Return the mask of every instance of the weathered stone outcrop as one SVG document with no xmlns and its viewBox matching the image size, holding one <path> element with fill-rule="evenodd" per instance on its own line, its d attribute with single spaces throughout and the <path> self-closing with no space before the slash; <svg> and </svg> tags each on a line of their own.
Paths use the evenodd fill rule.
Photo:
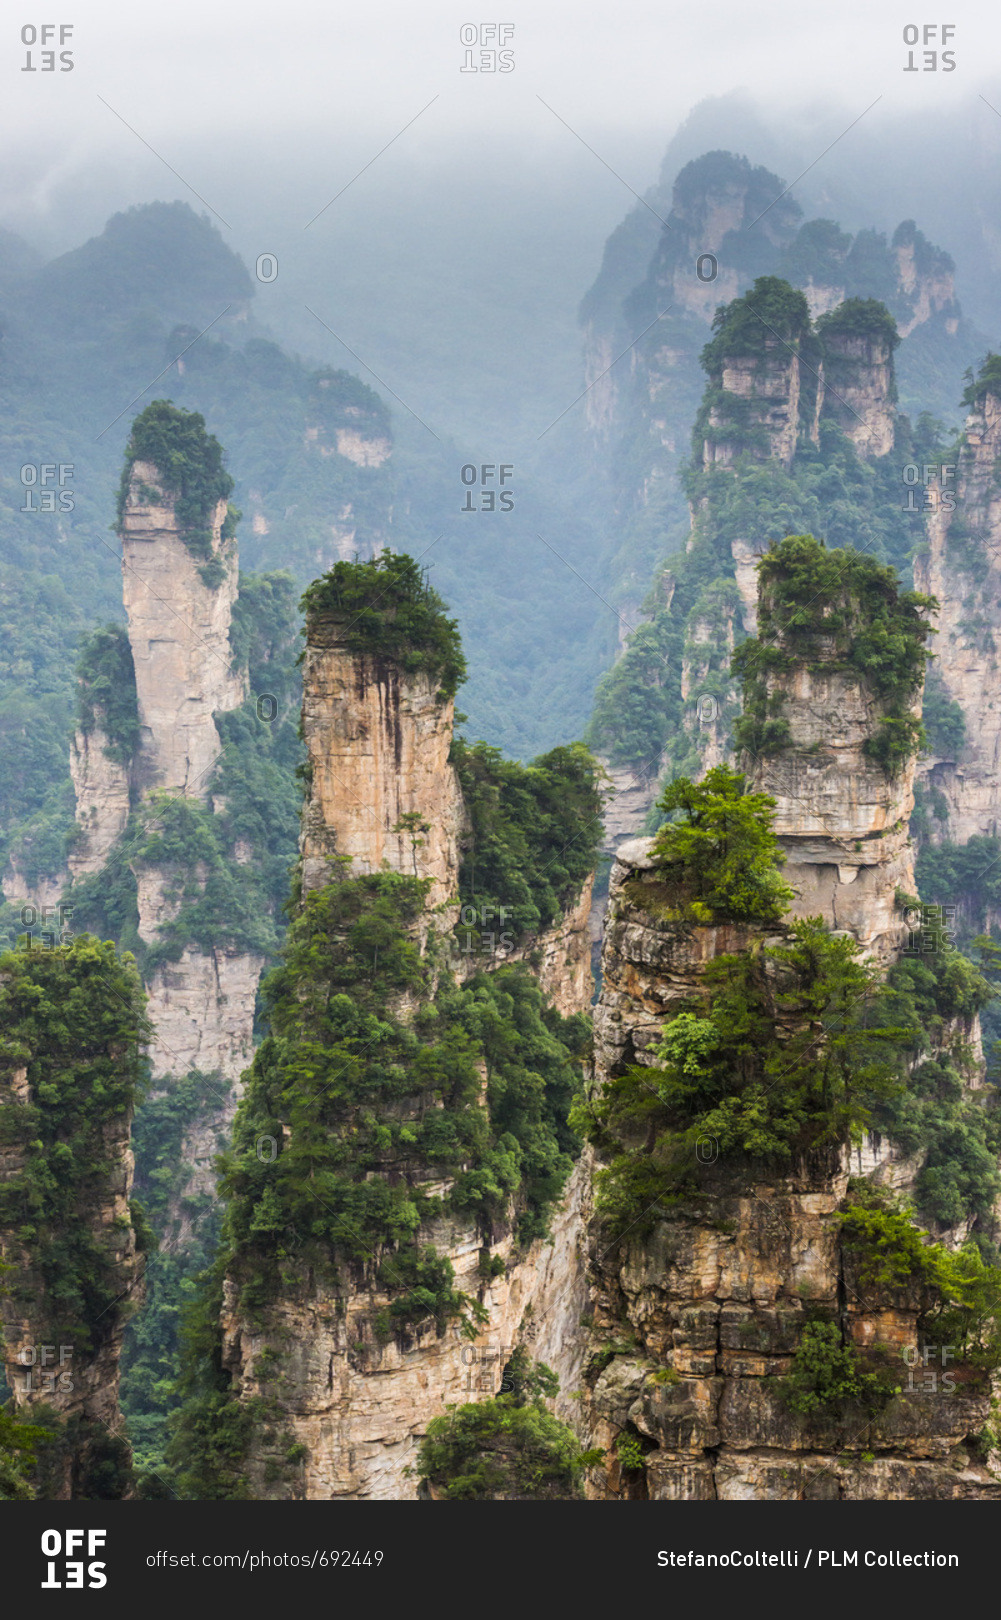
<svg viewBox="0 0 1001 1620">
<path fill-rule="evenodd" d="M 264 956 L 218 949 L 209 955 L 187 946 L 177 961 L 162 964 L 148 977 L 148 1012 L 154 1031 L 149 1053 L 154 1099 L 170 1091 L 172 1083 L 195 1070 L 208 1077 L 206 1101 L 182 1134 L 181 1159 L 186 1171 L 182 1187 L 171 1201 L 162 1243 L 167 1252 L 178 1252 L 192 1236 L 190 1201 L 205 1195 L 215 1197 L 215 1156 L 226 1148 L 236 1105 L 241 1093 L 241 1076 L 253 1058 L 253 1033 L 257 988 L 264 965 Z"/>
<path fill-rule="evenodd" d="M 78 728 L 71 743 L 70 770 L 76 797 L 76 817 L 79 836 L 68 854 L 69 873 L 75 880 L 101 870 L 127 823 L 131 801 L 129 768 L 108 755 L 109 740 L 103 728 L 97 725 L 90 732 Z"/>
<path fill-rule="evenodd" d="M 895 900 L 896 890 L 914 894 L 913 852 L 907 825 L 913 805 L 913 758 L 893 777 L 864 751 L 880 722 L 877 702 L 863 681 L 834 667 L 827 671 L 804 664 L 770 680 L 783 691 L 791 741 L 781 752 L 748 761 L 748 775 L 755 788 L 776 798 L 775 828 L 787 857 L 783 875 L 797 893 L 790 909 L 795 916 L 821 915 L 832 929 L 848 929 L 869 952 L 886 961 L 905 940 L 908 925 Z M 920 695 L 912 712 L 920 713 Z"/>
<path fill-rule="evenodd" d="M 139 718 L 143 730 L 136 770 L 142 790 L 157 788 L 191 797 L 207 798 L 209 778 L 221 747 L 213 715 L 237 708 L 246 694 L 246 672 L 234 672 L 229 633 L 238 575 L 236 539 L 222 537 L 227 503 L 219 500 L 210 521 L 210 556 L 204 560 L 195 556 L 186 544 L 177 518 L 175 497 L 164 489 L 158 469 L 148 462 L 134 462 L 121 525 L 124 600 L 135 667 Z M 207 584 L 199 570 L 210 567 L 220 572 L 218 584 Z"/>
<path fill-rule="evenodd" d="M 963 843 L 977 835 L 997 836 L 1001 822 L 1001 672 L 994 632 L 1001 612 L 1001 489 L 995 471 L 1001 451 L 1001 399 L 988 389 L 968 418 L 957 468 L 928 484 L 927 549 L 915 558 L 915 587 L 936 597 L 940 606 L 935 616 L 937 665 L 948 696 L 959 704 L 965 721 L 965 740 L 956 758 L 936 757 L 922 762 L 921 776 L 926 785 L 944 798 L 947 816 L 931 820 L 930 839 Z"/>
<path fill-rule="evenodd" d="M 719 380 L 722 390 L 748 406 L 742 418 L 740 436 L 731 432 L 732 410 L 725 413 L 716 404 L 711 408 L 708 420 L 710 433 L 703 442 L 703 466 L 729 466 L 746 446 L 747 429 L 764 428 L 768 443 L 767 454 L 788 469 L 793 462 L 799 429 L 801 374 L 798 354 L 778 339 L 768 339 L 766 355 L 760 356 L 732 356 L 724 359 Z"/>
<path fill-rule="evenodd" d="M 452 738 L 454 701 L 439 699 L 436 681 L 423 670 L 410 675 L 393 661 L 350 649 L 348 620 L 326 615 L 309 617 L 303 676 L 303 729 L 309 756 L 309 781 L 300 842 L 304 893 L 331 881 L 337 857 L 351 859 L 354 874 L 389 869 L 431 879 L 430 910 L 451 901 L 455 893 L 462 812 L 461 795 L 449 754 Z M 407 816 L 416 816 L 421 824 L 410 831 L 402 824 Z"/>
<path fill-rule="evenodd" d="M 836 328 L 825 334 L 826 355 L 818 388 L 817 412 L 833 419 L 855 446 L 861 456 L 870 459 L 887 455 L 894 445 L 895 400 L 891 343 L 882 337 L 852 335 Z"/>
<path fill-rule="evenodd" d="M 555 1370 L 562 1389 L 554 1410 L 568 1422 L 577 1414 L 571 1395 L 579 1387 L 583 1346 L 578 1324 L 585 1305 L 583 1235 L 588 1185 L 580 1164 L 552 1221 L 552 1241 L 535 1241 L 519 1255 L 507 1236 L 490 1253 L 508 1262 L 508 1272 L 485 1283 L 478 1270 L 482 1241 L 475 1229 L 453 1221 L 440 1222 L 418 1235 L 451 1259 L 457 1288 L 478 1299 L 490 1316 L 471 1341 L 452 1326 L 439 1336 L 433 1327 L 401 1346 L 399 1339 L 380 1345 L 372 1330 L 373 1315 L 390 1300 L 374 1286 L 347 1295 L 339 1312 L 323 1293 L 284 1299 L 272 1331 L 253 1332 L 229 1291 L 224 1307 L 224 1360 L 242 1400 L 275 1394 L 275 1383 L 255 1374 L 255 1367 L 268 1365 L 267 1348 L 276 1352 L 283 1412 L 282 1455 L 290 1437 L 307 1451 L 294 1480 L 269 1484 L 268 1461 L 274 1461 L 266 1443 L 254 1447 L 249 1472 L 253 1496 L 292 1496 L 309 1500 L 341 1498 L 384 1499 L 416 1498 L 418 1480 L 409 1473 L 430 1420 L 451 1406 L 500 1394 L 502 1370 L 518 1344 Z"/>
<path fill-rule="evenodd" d="M 952 337 L 958 330 L 960 311 L 955 295 L 954 263 L 948 254 L 932 246 L 917 230 L 913 221 L 906 221 L 895 231 L 892 248 L 896 263 L 899 296 L 910 307 L 907 316 L 897 322 L 901 337 L 906 337 L 930 320 L 940 317 L 946 333 Z"/>
<path fill-rule="evenodd" d="M 605 836 L 603 853 L 613 853 L 622 841 L 636 836 L 641 830 L 657 793 L 658 771 L 611 764 L 606 758 L 601 761 L 611 784 L 606 804 L 604 820 Z"/>
<path fill-rule="evenodd" d="M 590 1442 L 606 1449 L 606 1468 L 591 1472 L 589 1494 L 600 1499 L 647 1497 L 660 1500 L 1001 1499 L 1001 1476 L 977 1439 L 990 1411 L 990 1383 L 968 1367 L 946 1379 L 949 1368 L 919 1366 L 920 1288 L 867 1285 L 841 1238 L 836 1213 L 855 1165 L 836 1151 L 779 1178 L 720 1164 L 702 1166 L 699 1200 L 644 1211 L 645 1219 L 613 1243 L 594 1222 L 590 1242 L 593 1321 L 592 1353 L 585 1369 L 585 1415 Z M 602 991 L 595 1023 L 595 1087 L 601 1089 L 632 1065 L 649 1063 L 666 1021 L 698 992 L 704 968 L 716 955 L 768 941 L 751 926 L 696 927 L 662 921 L 649 840 L 637 840 L 621 848 L 611 881 Z M 781 1398 L 780 1385 L 807 1320 L 818 1312 L 840 1323 L 847 1340 L 861 1346 L 881 1345 L 899 1393 L 878 1411 L 810 1424 L 795 1416 Z M 625 1468 L 616 1447 L 621 1437 L 643 1453 L 643 1471 Z"/>
<path fill-rule="evenodd" d="M 204 1073 L 217 1072 L 235 1082 L 251 1060 L 253 1050 L 252 1033 L 256 990 L 264 960 L 260 954 L 231 952 L 221 949 L 209 955 L 187 946 L 176 961 L 155 968 L 148 986 L 149 1010 L 157 1034 L 150 1054 L 154 1080 L 170 1074 L 180 1075 L 196 1069 Z"/>
</svg>

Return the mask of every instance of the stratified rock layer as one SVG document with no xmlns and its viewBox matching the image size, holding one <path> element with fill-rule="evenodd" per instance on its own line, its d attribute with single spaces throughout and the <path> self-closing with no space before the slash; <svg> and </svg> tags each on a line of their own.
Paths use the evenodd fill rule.
<svg viewBox="0 0 1001 1620">
<path fill-rule="evenodd" d="M 913 805 L 913 759 L 891 777 L 864 750 L 880 724 L 879 704 L 863 681 L 836 668 L 824 669 L 822 652 L 817 665 L 800 665 L 789 674 L 771 677 L 771 687 L 783 693 L 790 732 L 790 744 L 775 755 L 747 760 L 750 784 L 776 799 L 775 829 L 787 858 L 783 875 L 797 893 L 791 909 L 794 916 L 820 915 L 832 930 L 848 929 L 870 953 L 887 960 L 905 940 L 908 924 L 895 899 L 896 890 L 912 896 L 915 885 L 908 821 Z M 921 712 L 918 697 L 912 712 Z"/>
<path fill-rule="evenodd" d="M 990 1384 L 967 1369 L 947 1379 L 948 1368 L 919 1368 L 917 1324 L 923 1303 L 919 1289 L 866 1286 L 840 1240 L 836 1212 L 854 1165 L 836 1153 L 791 1175 L 772 1178 L 706 1164 L 697 1202 L 645 1212 L 647 1220 L 616 1243 L 593 1221 L 589 1243 L 595 1337 L 585 1373 L 585 1414 L 590 1442 L 606 1450 L 606 1468 L 591 1470 L 588 1494 L 600 1499 L 647 1497 L 660 1500 L 980 1499 L 1001 1497 L 1001 1481 L 976 1439 L 990 1414 Z M 665 1024 L 699 989 L 704 967 L 717 955 L 768 941 L 749 926 L 693 927 L 659 920 L 656 891 L 644 902 L 643 887 L 656 881 L 649 840 L 636 840 L 622 848 L 612 874 L 602 990 L 595 1023 L 595 1085 L 599 1090 L 634 1064 L 650 1063 Z M 878 1415 L 808 1425 L 788 1410 L 779 1388 L 806 1321 L 817 1310 L 840 1322 L 858 1346 L 885 1345 L 901 1391 Z M 621 1435 L 643 1450 L 643 1471 L 624 1469 L 615 1445 Z"/>
<path fill-rule="evenodd" d="M 211 560 L 223 570 L 219 584 L 207 585 L 199 571 L 207 561 L 194 556 L 183 540 L 173 496 L 163 490 L 159 471 L 150 463 L 134 462 L 121 526 L 124 603 L 128 615 L 142 736 L 138 766 L 141 786 L 206 799 L 209 778 L 220 748 L 213 714 L 238 708 L 246 692 L 245 674 L 233 672 L 229 633 L 238 573 L 236 541 L 221 538 L 227 503 L 219 501 L 211 520 Z"/>
<path fill-rule="evenodd" d="M 128 768 L 108 755 L 109 739 L 100 724 L 89 731 L 77 730 L 71 745 L 70 770 L 76 797 L 76 817 L 79 834 L 68 855 L 69 872 L 74 879 L 99 871 L 104 865 L 113 846 L 124 830 L 130 812 L 130 784 Z"/>
<path fill-rule="evenodd" d="M 284 1298 L 266 1332 L 251 1329 L 228 1288 L 223 1314 L 224 1363 L 242 1400 L 279 1393 L 283 1410 L 281 1451 L 271 1452 L 266 1443 L 255 1445 L 249 1468 L 252 1495 L 264 1497 L 395 1499 L 416 1498 L 418 1480 L 410 1474 L 429 1422 L 452 1406 L 500 1394 L 502 1370 L 517 1345 L 526 1345 L 532 1357 L 550 1365 L 560 1378 L 561 1393 L 555 1409 L 566 1421 L 577 1416 L 571 1393 L 579 1386 L 583 1345 L 578 1329 L 585 1302 L 583 1239 L 587 1179 L 579 1165 L 552 1220 L 552 1241 L 537 1241 L 515 1259 L 510 1236 L 493 1247 L 491 1254 L 510 1262 L 510 1271 L 485 1283 L 478 1271 L 482 1240 L 474 1228 L 446 1220 L 418 1234 L 422 1243 L 433 1243 L 455 1268 L 455 1287 L 480 1301 L 489 1317 L 471 1341 L 451 1325 L 439 1336 L 433 1328 L 401 1345 L 397 1338 L 382 1346 L 373 1337 L 372 1318 L 390 1299 L 375 1286 L 348 1294 L 339 1304 L 322 1292 Z M 307 1450 L 294 1479 L 270 1484 L 268 1463 L 282 1460 L 290 1437 Z M 265 1349 L 276 1351 L 281 1387 L 255 1375 L 255 1367 L 268 1367 Z"/>
<path fill-rule="evenodd" d="M 944 797 L 947 816 L 931 823 L 932 840 L 964 843 L 976 835 L 997 836 L 1001 822 L 1001 670 L 995 636 L 1001 610 L 1001 491 L 996 472 L 1001 454 L 1001 400 L 989 390 L 968 419 L 957 469 L 935 480 L 928 488 L 927 551 L 915 557 L 915 587 L 938 598 L 935 652 L 946 693 L 960 705 L 966 725 L 965 741 L 955 757 L 936 757 L 922 765 L 922 779 Z"/>
<path fill-rule="evenodd" d="M 426 672 L 406 673 L 395 662 L 349 648 L 349 622 L 330 616 L 315 616 L 309 620 L 303 675 L 303 730 L 309 754 L 309 784 L 300 840 L 304 893 L 326 884 L 336 872 L 335 859 L 349 857 L 354 875 L 384 868 L 433 880 L 428 905 L 432 909 L 455 898 L 462 807 L 458 781 L 449 760 L 454 712 L 453 700 L 439 700 L 436 683 Z M 407 831 L 402 821 L 413 814 L 423 825 Z"/>
</svg>

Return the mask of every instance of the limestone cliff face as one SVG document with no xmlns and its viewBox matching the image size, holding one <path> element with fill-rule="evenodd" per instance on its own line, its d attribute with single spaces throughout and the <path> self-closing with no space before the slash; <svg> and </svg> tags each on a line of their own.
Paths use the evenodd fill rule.
<svg viewBox="0 0 1001 1620">
<path fill-rule="evenodd" d="M 142 739 L 136 768 L 141 787 L 206 798 L 208 780 L 220 749 L 213 714 L 238 708 L 246 693 L 245 675 L 233 672 L 229 632 L 238 574 L 236 541 L 222 537 L 227 505 L 220 500 L 211 519 L 210 564 L 220 572 L 219 584 L 206 584 L 198 569 L 207 565 L 194 556 L 182 538 L 174 497 L 163 489 L 158 469 L 148 462 L 134 462 L 121 527 L 123 550 L 123 589 L 134 661 Z"/>
<path fill-rule="evenodd" d="M 204 1073 L 217 1072 L 235 1082 L 253 1055 L 252 1032 L 256 989 L 265 958 L 257 954 L 218 951 L 208 956 L 188 946 L 175 963 L 167 963 L 152 973 L 148 987 L 149 1006 L 157 1037 L 150 1055 L 154 1079 L 197 1069 Z"/>
<path fill-rule="evenodd" d="M 113 846 L 124 831 L 131 807 L 130 770 L 108 755 L 109 740 L 102 727 L 96 725 L 90 733 L 78 728 L 71 743 L 70 770 L 76 797 L 76 814 L 78 837 L 69 853 L 68 866 L 71 878 L 80 878 L 100 870 L 105 864 Z"/>
<path fill-rule="evenodd" d="M 894 445 L 894 398 L 892 348 L 888 341 L 870 336 L 853 336 L 834 330 L 826 339 L 827 352 L 821 377 L 817 409 L 835 421 L 852 441 L 861 456 L 870 459 L 887 455 Z"/>
<path fill-rule="evenodd" d="M 600 1499 L 648 1497 L 657 1500 L 980 1499 L 1001 1497 L 1001 1479 L 973 1442 L 990 1409 L 990 1387 L 967 1374 L 953 1386 L 908 1371 L 918 1356 L 919 1291 L 866 1285 L 840 1239 L 835 1214 L 852 1167 L 836 1153 L 791 1175 L 767 1180 L 723 1166 L 704 1166 L 701 1199 L 654 1213 L 652 1231 L 611 1244 L 595 1226 L 590 1241 L 594 1339 L 585 1374 L 585 1414 L 590 1443 L 606 1448 L 606 1469 L 592 1471 L 588 1493 Z M 642 890 L 653 879 L 649 840 L 637 840 L 621 848 L 612 878 L 602 991 L 595 1024 L 595 1085 L 600 1089 L 631 1065 L 649 1063 L 665 1023 L 698 988 L 705 964 L 722 952 L 748 948 L 756 930 L 738 926 L 681 928 L 658 921 L 656 893 L 645 903 Z M 838 1321 L 856 1345 L 888 1345 L 902 1391 L 874 1419 L 809 1426 L 797 1421 L 780 1399 L 779 1378 L 786 1372 L 808 1314 L 819 1309 Z M 615 1446 L 621 1435 L 643 1450 L 643 1472 L 624 1470 Z"/>
<path fill-rule="evenodd" d="M 147 980 L 147 1005 L 154 1032 L 149 1051 L 153 1099 L 168 1093 L 174 1081 L 196 1070 L 211 1078 L 208 1098 L 181 1136 L 181 1159 L 186 1169 L 182 1187 L 170 1203 L 162 1245 L 168 1253 L 180 1252 L 192 1236 L 190 1201 L 204 1195 L 215 1197 L 215 1158 L 228 1144 L 229 1132 L 241 1090 L 241 1076 L 252 1060 L 256 997 L 265 957 L 220 949 L 208 955 L 187 946 L 177 961 L 159 966 Z"/>
<path fill-rule="evenodd" d="M 743 432 L 745 427 L 765 429 L 768 443 L 767 454 L 787 468 L 791 466 L 798 436 L 801 377 L 799 357 L 784 344 L 770 340 L 769 352 L 763 357 L 733 356 L 724 360 L 721 372 L 721 386 L 725 392 L 748 405 L 740 439 L 727 432 L 732 418 L 713 406 L 709 418 L 711 433 L 703 442 L 703 466 L 729 466 L 744 447 Z"/>
<path fill-rule="evenodd" d="M 514 1348 L 522 1344 L 559 1375 L 561 1388 L 555 1411 L 569 1422 L 577 1413 L 570 1395 L 579 1386 L 583 1345 L 578 1326 L 585 1302 L 583 1236 L 588 1181 L 580 1164 L 553 1219 L 551 1242 L 534 1241 L 526 1253 L 513 1257 L 510 1236 L 494 1247 L 492 1254 L 509 1262 L 509 1272 L 485 1284 L 477 1269 L 482 1240 L 473 1228 L 443 1220 L 418 1235 L 450 1259 L 455 1271 L 455 1286 L 481 1302 L 489 1318 L 471 1341 L 452 1326 L 439 1337 L 433 1328 L 401 1348 L 396 1341 L 382 1346 L 372 1335 L 372 1315 L 389 1300 L 376 1286 L 348 1295 L 340 1315 L 329 1298 L 317 1295 L 285 1298 L 274 1330 L 255 1333 L 242 1317 L 229 1290 L 224 1307 L 224 1360 L 242 1400 L 275 1394 L 274 1385 L 254 1373 L 266 1349 L 280 1350 L 285 1428 L 307 1451 L 296 1480 L 269 1485 L 267 1445 L 255 1449 L 249 1472 L 252 1494 L 317 1500 L 349 1498 L 376 1500 L 416 1498 L 417 1479 L 408 1475 L 430 1420 L 451 1406 L 500 1394 L 501 1373 Z M 275 1458 L 289 1444 L 284 1436 Z"/>
<path fill-rule="evenodd" d="M 620 843 L 637 835 L 641 830 L 657 793 L 659 771 L 655 769 L 612 764 L 606 759 L 601 759 L 611 787 L 605 805 L 603 854 L 614 853 Z"/>
<path fill-rule="evenodd" d="M 912 331 L 937 317 L 941 320 L 947 333 L 954 336 L 959 324 L 960 312 L 955 295 L 954 264 L 949 255 L 932 247 L 916 230 L 912 222 L 906 222 L 894 233 L 893 248 L 896 264 L 899 296 L 909 307 L 907 315 L 897 321 L 901 337 L 909 336 Z"/>
<path fill-rule="evenodd" d="M 349 857 L 356 873 L 388 869 L 431 879 L 430 909 L 451 901 L 455 893 L 462 808 L 458 782 L 448 757 L 452 739 L 454 703 L 438 700 L 436 683 L 424 671 L 410 675 L 394 662 L 349 650 L 347 621 L 327 616 L 309 618 L 303 676 L 303 729 L 309 754 L 309 783 L 300 840 L 304 893 L 330 882 L 335 857 Z M 409 831 L 401 825 L 404 817 L 416 815 L 424 827 Z"/>
<path fill-rule="evenodd" d="M 932 840 L 964 843 L 977 834 L 997 835 L 1001 821 L 1001 676 L 994 631 L 1001 606 L 1001 491 L 995 471 L 1001 451 L 1001 399 L 988 389 L 968 419 L 956 472 L 928 488 L 927 551 L 915 558 L 915 587 L 937 597 L 935 654 L 946 691 L 962 708 L 966 729 L 965 741 L 956 758 L 937 757 L 921 764 L 923 781 L 945 797 L 948 818 L 933 823 Z"/>
<path fill-rule="evenodd" d="M 831 929 L 848 929 L 869 952 L 885 961 L 894 955 L 906 936 L 907 924 L 895 902 L 895 890 L 914 894 L 913 852 L 907 824 L 913 805 L 913 759 L 891 778 L 864 750 L 878 725 L 878 707 L 865 683 L 838 670 L 802 665 L 785 675 L 770 678 L 784 692 L 791 735 L 789 745 L 776 755 L 748 760 L 748 775 L 755 788 L 776 798 L 775 830 L 786 854 L 785 877 L 797 893 L 791 909 L 794 916 L 821 915 Z M 912 712 L 920 713 L 920 695 Z"/>
</svg>

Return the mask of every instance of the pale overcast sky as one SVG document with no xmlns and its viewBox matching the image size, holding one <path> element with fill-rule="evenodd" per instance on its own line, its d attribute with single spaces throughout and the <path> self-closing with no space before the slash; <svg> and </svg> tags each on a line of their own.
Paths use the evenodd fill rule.
<svg viewBox="0 0 1001 1620">
<path fill-rule="evenodd" d="M 541 161 L 556 161 L 574 140 L 559 116 L 613 165 L 662 149 L 691 106 L 706 96 L 746 87 L 772 112 L 803 117 L 804 166 L 858 114 L 874 120 L 916 110 L 931 118 L 1001 81 L 1001 34 L 995 6 L 979 0 L 916 9 L 910 0 L 764 0 L 716 0 L 700 5 L 628 0 L 606 5 L 570 0 L 536 0 L 484 21 L 465 5 L 369 0 L 363 5 L 186 0 L 125 11 L 117 1 L 97 0 L 52 13 L 69 19 L 73 38 L 53 43 L 74 53 L 72 72 L 24 72 L 32 28 L 6 6 L 0 123 L 6 157 L 0 202 L 5 225 L 28 230 L 67 202 L 73 180 L 92 173 L 162 175 L 159 193 L 185 195 L 153 161 L 144 140 L 193 187 L 219 183 L 219 154 L 230 164 L 235 141 L 249 170 L 272 163 L 277 146 L 317 176 L 320 197 L 350 180 L 360 158 L 395 138 L 404 161 L 432 164 L 461 150 L 496 154 L 505 141 L 533 145 Z M 462 72 L 499 44 L 511 51 L 512 72 Z M 954 51 L 955 70 L 926 71 L 924 51 Z M 502 23 L 514 31 L 501 43 L 489 31 Z M 52 43 L 34 40 L 32 66 Z M 635 180 L 643 188 L 656 176 L 649 168 Z M 904 41 L 927 26 L 931 40 Z M 943 23 L 955 32 L 942 42 Z"/>
</svg>

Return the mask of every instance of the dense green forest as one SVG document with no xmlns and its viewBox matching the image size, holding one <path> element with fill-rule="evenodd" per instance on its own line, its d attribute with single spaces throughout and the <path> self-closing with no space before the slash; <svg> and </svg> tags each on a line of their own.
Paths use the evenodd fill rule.
<svg viewBox="0 0 1001 1620">
<path fill-rule="evenodd" d="M 920 1219 L 943 1227 L 967 1219 L 984 1261 L 997 1260 L 990 1214 L 999 1189 L 997 1113 L 968 1089 L 969 1056 L 957 1042 L 929 1056 L 950 1021 L 981 1011 L 991 1033 L 998 948 L 979 936 L 993 890 L 978 879 L 999 841 L 922 848 L 917 875 L 923 900 L 961 900 L 963 949 L 904 956 L 881 985 L 849 941 L 782 918 L 787 900 L 767 810 L 725 766 L 698 784 L 706 741 L 696 704 L 712 698 L 719 739 L 763 751 L 782 746 L 784 721 L 765 691 L 790 632 L 836 634 L 840 661 L 874 681 L 883 720 L 872 751 L 890 774 L 921 744 L 959 746 L 964 721 L 931 667 L 921 727 L 908 712 L 926 665 L 921 597 L 898 589 L 924 530 L 903 496 L 901 466 L 953 459 L 960 374 L 983 350 L 953 301 L 901 339 L 916 313 L 900 264 L 944 284 L 953 262 L 907 220 L 892 235 L 810 219 L 787 197 L 761 225 L 735 226 L 720 256 L 745 290 L 710 319 L 665 304 L 706 197 L 739 182 L 746 222 L 783 184 L 765 168 L 717 150 L 681 170 L 667 230 L 653 245 L 632 216 L 613 238 L 581 318 L 634 354 L 635 385 L 621 382 L 612 439 L 589 463 L 578 442 L 515 472 L 514 507 L 489 502 L 502 458 L 447 440 L 357 376 L 289 353 L 254 321 L 252 279 L 214 227 L 183 204 L 152 204 L 113 216 L 102 235 L 47 265 L 21 260 L 0 291 L 9 387 L 0 421 L 6 471 L 0 481 L 0 867 L 8 863 L 0 930 L 12 939 L 28 927 L 22 897 L 61 872 L 76 835 L 67 755 L 72 728 L 105 730 L 113 759 L 132 759 L 140 729 L 112 530 L 134 462 L 153 461 L 178 500 L 185 541 L 213 583 L 206 523 L 220 499 L 244 561 L 231 636 L 234 664 L 250 671 L 247 702 L 217 720 L 222 747 L 207 803 L 160 794 L 137 799 L 105 870 L 72 885 L 74 945 L 4 957 L 11 1047 L 52 1036 L 44 1115 L 7 1123 L 21 1146 L 34 1127 L 60 1173 L 33 1161 L 5 1195 L 57 1304 L 88 1334 L 107 1301 L 101 1254 L 71 1227 L 72 1202 L 94 1173 L 102 1108 L 139 1106 L 134 1132 L 148 1302 L 128 1328 L 122 1397 L 147 1495 L 239 1496 L 253 1426 L 282 1427 L 279 1387 L 260 1407 L 237 1405 L 222 1364 L 218 1311 L 224 1272 L 237 1286 L 240 1309 L 263 1327 L 272 1301 L 319 1276 L 335 1294 L 365 1276 L 389 1298 L 372 1320 L 373 1342 L 411 1344 L 422 1327 L 476 1326 L 479 1303 L 456 1289 L 451 1265 L 415 1234 L 445 1212 L 477 1223 L 486 1271 L 499 1233 L 524 1245 L 543 1235 L 585 1135 L 607 1156 L 599 1199 L 613 1230 L 692 1193 L 692 1142 L 708 1131 L 734 1153 L 775 1167 L 876 1126 L 925 1161 L 915 1196 Z M 415 877 L 342 873 L 321 892 L 287 906 L 300 809 L 300 614 L 350 613 L 355 646 L 433 675 L 443 698 L 463 693 L 452 757 L 467 807 L 458 898 L 477 920 L 421 954 L 415 941 L 428 886 Z M 490 969 L 492 917 L 523 947 L 577 901 L 601 838 L 601 771 L 590 751 L 667 780 L 653 815 L 660 919 L 750 921 L 777 933 L 758 954 L 722 957 L 709 969 L 707 1004 L 674 1020 L 651 1069 L 634 1070 L 593 1106 L 578 1096 L 589 1023 L 556 1015 L 524 961 Z M 222 1202 L 192 1201 L 194 1238 L 179 1251 L 159 1243 L 184 1180 L 181 1141 L 220 1083 L 195 1071 L 143 1099 L 140 1073 L 105 1073 L 83 1104 L 68 1082 L 72 1019 L 85 1014 L 82 980 L 98 957 L 140 1022 L 134 966 L 146 977 L 190 947 L 261 952 L 271 965 L 258 1010 L 259 1045 L 222 1166 Z M 515 1360 L 503 1395 L 431 1427 L 418 1465 L 425 1480 L 448 1496 L 577 1494 L 585 1458 L 541 1403 L 550 1386 Z M 803 362 L 795 452 L 788 468 L 769 456 L 768 431 L 722 383 L 723 360 L 770 354 L 769 330 Z M 896 452 L 873 460 L 857 451 L 835 389 L 852 380 L 840 339 L 883 339 L 896 356 Z M 823 1058 L 794 1040 L 794 1082 L 775 1094 L 770 1081 L 791 1050 L 775 1031 L 776 984 L 789 1008 L 839 1010 L 839 1035 Z M 20 1495 L 60 1441 L 0 1415 L 0 1494 Z M 744 639 L 732 543 L 774 544 L 757 636 Z M 138 935 L 137 872 L 168 872 L 178 907 L 153 944 Z M 93 1495 L 121 1494 L 123 1453 L 93 1442 Z M 618 601 L 643 619 L 610 669 Z M 138 380 L 154 375 L 160 398 L 129 427 Z M 837 290 L 838 308 L 813 320 L 804 290 Z M 482 971 L 457 982 L 454 952 L 483 951 Z M 706 829 L 730 837 L 729 869 L 715 867 Z M 673 372 L 654 409 L 648 384 L 668 353 Z M 728 466 L 707 462 L 704 445 L 733 450 Z M 831 387 L 816 425 L 818 367 Z M 939 807 L 919 796 L 917 834 Z M 990 358 L 963 402 L 995 378 Z M 631 1139 L 642 1126 L 655 1149 L 638 1156 Z M 46 467 L 59 470 L 52 502 L 44 501 Z M 962 1282 L 936 1259 L 946 1295 Z"/>
<path fill-rule="evenodd" d="M 146 1077 L 144 1048 L 148 1033 L 144 994 L 133 959 L 85 933 L 69 943 L 40 949 L 29 941 L 0 957 L 0 1067 L 5 1093 L 0 1125 L 6 1172 L 0 1191 L 0 1224 L 6 1236 L 5 1251 L 18 1256 L 18 1264 L 0 1265 L 0 1285 L 21 1322 L 36 1336 L 60 1345 L 60 1373 L 83 1380 L 129 1319 L 142 1292 L 143 1252 L 153 1240 L 139 1206 L 115 1210 L 114 1190 L 121 1174 L 119 1154 Z M 68 1457 L 76 1497 L 121 1498 L 131 1480 L 126 1439 L 99 1422 L 63 1417 L 43 1402 L 25 1425 L 6 1412 L 0 1422 L 0 1498 L 49 1494 Z M 23 1096 L 14 1083 L 19 1072 L 27 1085 Z M 131 1255 L 133 1228 L 139 1255 Z"/>
</svg>

